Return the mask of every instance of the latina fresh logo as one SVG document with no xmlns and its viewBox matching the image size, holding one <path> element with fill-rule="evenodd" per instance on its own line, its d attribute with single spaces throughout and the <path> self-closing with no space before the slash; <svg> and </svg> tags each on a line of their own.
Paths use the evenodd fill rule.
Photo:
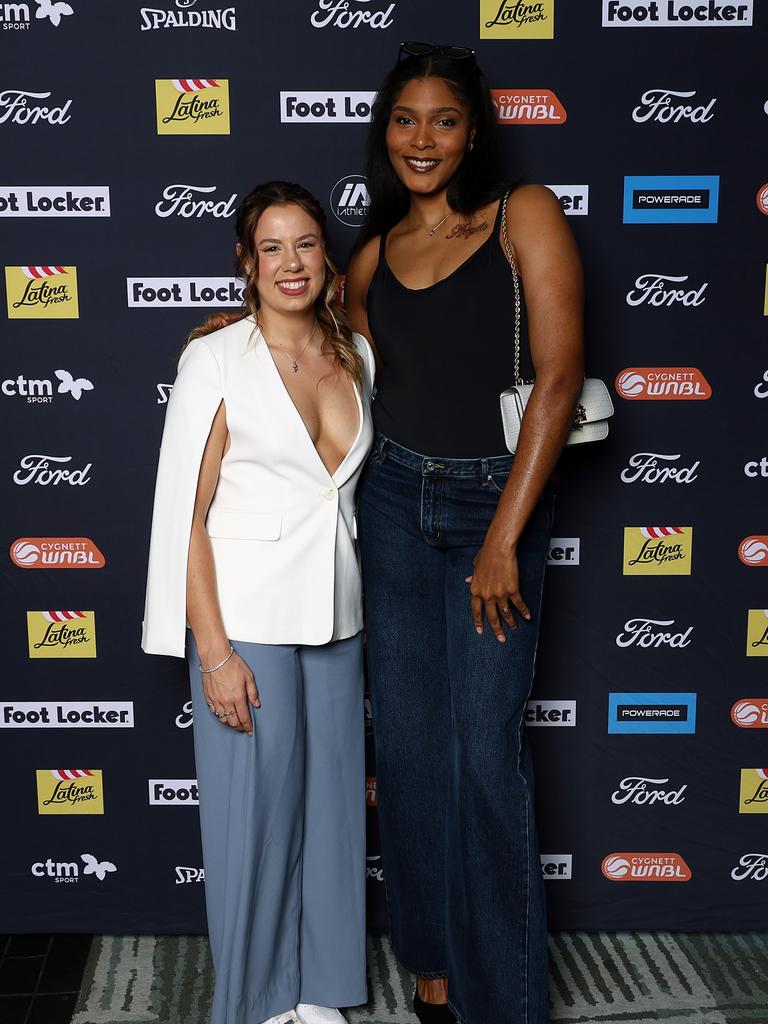
<svg viewBox="0 0 768 1024">
<path fill-rule="evenodd" d="M 611 853 L 603 859 L 601 866 L 603 876 L 610 881 L 625 882 L 688 882 L 692 876 L 691 870 L 680 854 L 672 852 L 670 853 Z"/>
<path fill-rule="evenodd" d="M 536 2 L 529 0 L 480 0 L 480 37 L 484 39 L 529 39 L 533 38 L 552 39 L 554 35 L 554 0 L 543 0 Z"/>
<path fill-rule="evenodd" d="M 97 656 L 96 645 L 95 613 L 91 611 L 73 610 L 51 610 L 47 611 L 27 611 L 29 658 L 93 658 Z"/>
<path fill-rule="evenodd" d="M 491 89 L 491 95 L 498 123 L 503 124 L 564 124 L 567 119 L 567 113 L 563 105 L 554 92 L 547 89 L 534 90 L 528 89 L 514 90 Z"/>
<path fill-rule="evenodd" d="M 740 814 L 753 813 L 768 814 L 768 768 L 743 768 L 741 771 L 739 809 Z"/>
<path fill-rule="evenodd" d="M 736 702 L 731 709 L 731 720 L 737 727 L 746 729 L 768 728 L 768 698 L 745 698 Z"/>
<path fill-rule="evenodd" d="M 10 558 L 17 567 L 25 569 L 102 569 L 105 564 L 105 557 L 92 540 L 85 537 L 66 538 L 62 537 L 24 537 L 12 542 L 10 549 Z"/>
<path fill-rule="evenodd" d="M 747 637 L 747 656 L 768 656 L 768 609 L 749 609 L 748 614 Z"/>
<path fill-rule="evenodd" d="M 624 527 L 623 575 L 690 575 L 692 564 L 692 527 L 672 526 L 652 526 L 632 527 Z"/>
<path fill-rule="evenodd" d="M 712 390 L 704 374 L 696 367 L 632 367 L 623 370 L 616 376 L 615 385 L 617 393 L 623 398 L 629 400 L 705 400 L 711 398 Z"/>
<path fill-rule="evenodd" d="M 7 299 L 7 310 L 9 318 L 79 318 L 76 266 L 47 266 L 5 267 Z"/>
<path fill-rule="evenodd" d="M 228 79 L 182 79 L 166 80 L 155 80 L 157 135 L 174 134 L 178 135 L 201 134 L 228 135 L 230 131 L 230 117 Z"/>
<path fill-rule="evenodd" d="M 102 771 L 91 769 L 36 770 L 38 807 L 38 814 L 104 814 L 104 800 Z"/>
</svg>

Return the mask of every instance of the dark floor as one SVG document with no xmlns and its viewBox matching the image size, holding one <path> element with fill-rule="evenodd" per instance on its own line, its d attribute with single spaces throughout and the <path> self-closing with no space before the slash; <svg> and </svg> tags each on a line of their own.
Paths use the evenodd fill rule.
<svg viewBox="0 0 768 1024">
<path fill-rule="evenodd" d="M 69 1024 L 74 1008 L 91 942 L 91 936 L 82 934 L 17 934 L 13 935 L 0 935 L 0 1023 L 5 1024 Z"/>
</svg>

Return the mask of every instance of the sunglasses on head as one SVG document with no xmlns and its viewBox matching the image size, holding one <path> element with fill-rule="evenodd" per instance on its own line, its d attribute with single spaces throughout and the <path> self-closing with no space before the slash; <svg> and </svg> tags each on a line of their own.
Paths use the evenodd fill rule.
<svg viewBox="0 0 768 1024">
<path fill-rule="evenodd" d="M 398 64 L 404 56 L 413 56 L 420 57 L 432 55 L 436 53 L 453 60 L 461 60 L 475 58 L 475 50 L 467 47 L 441 44 L 431 44 L 422 42 L 410 41 L 408 42 L 401 42 L 398 55 Z"/>
</svg>

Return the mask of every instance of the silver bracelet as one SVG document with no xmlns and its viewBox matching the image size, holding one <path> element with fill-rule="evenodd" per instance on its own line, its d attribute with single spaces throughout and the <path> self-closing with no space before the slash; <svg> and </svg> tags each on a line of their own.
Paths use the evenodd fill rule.
<svg viewBox="0 0 768 1024">
<path fill-rule="evenodd" d="M 205 668 L 199 663 L 199 671 L 204 674 L 212 673 L 224 666 L 234 653 L 234 649 L 231 643 L 229 652 L 225 658 L 217 664 L 209 668 Z"/>
</svg>

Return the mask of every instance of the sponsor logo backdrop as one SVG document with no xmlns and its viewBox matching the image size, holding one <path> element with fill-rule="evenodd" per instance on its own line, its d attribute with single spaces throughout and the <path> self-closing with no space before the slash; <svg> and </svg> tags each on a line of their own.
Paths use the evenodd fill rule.
<svg viewBox="0 0 768 1024">
<path fill-rule="evenodd" d="M 193 932 L 205 929 L 202 873 L 189 684 L 181 661 L 143 656 L 139 644 L 151 503 L 163 417 L 184 335 L 212 310 L 238 306 L 242 284 L 232 276 L 233 209 L 254 183 L 278 176 L 302 181 L 325 203 L 337 261 L 343 271 L 370 204 L 362 156 L 374 92 L 403 39 L 445 41 L 475 47 L 492 89 L 509 174 L 550 185 L 578 237 L 586 270 L 588 371 L 609 381 L 617 410 L 607 442 L 564 455 L 550 555 L 538 669 L 526 714 L 526 732 L 535 750 L 542 869 L 553 928 L 748 929 L 763 927 L 768 861 L 765 736 L 768 725 L 768 573 L 768 489 L 766 312 L 766 168 L 756 144 L 768 131 L 768 89 L 761 77 L 765 13 L 747 0 L 472 0 L 440 7 L 397 0 L 298 0 L 276 5 L 213 0 L 159 0 L 153 5 L 72 0 L 43 14 L 35 3 L 6 4 L 0 27 L 0 222 L 0 363 L 3 673 L 0 696 L 7 821 L 13 831 L 0 860 L 1 931 Z M 366 715 L 367 783 L 369 924 L 385 928 L 372 720 Z M 510 357 L 498 370 L 500 392 L 513 376 Z"/>
</svg>

